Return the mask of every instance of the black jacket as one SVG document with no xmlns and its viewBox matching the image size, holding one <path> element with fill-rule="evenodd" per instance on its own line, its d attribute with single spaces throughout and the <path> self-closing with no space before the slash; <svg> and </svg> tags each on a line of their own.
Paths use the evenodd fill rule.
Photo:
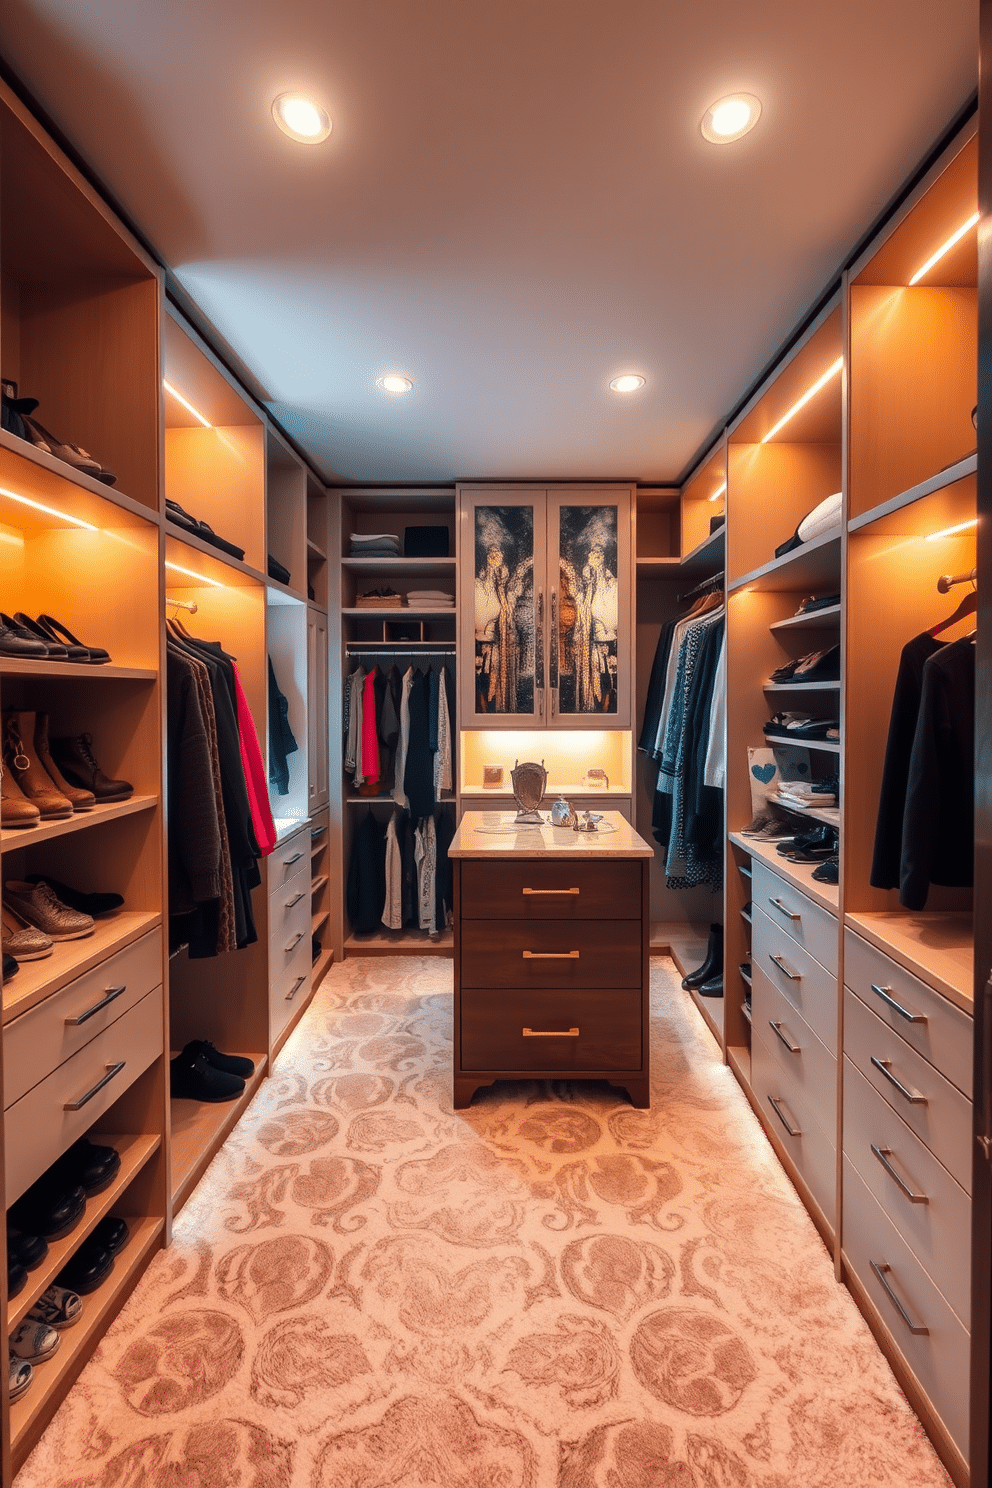
<svg viewBox="0 0 992 1488">
<path fill-rule="evenodd" d="M 910 761 L 904 817 L 899 899 L 907 909 L 923 910 L 931 883 L 959 888 L 972 885 L 974 848 L 974 774 L 975 646 L 969 637 L 946 646 L 925 663 L 919 714 Z"/>
</svg>

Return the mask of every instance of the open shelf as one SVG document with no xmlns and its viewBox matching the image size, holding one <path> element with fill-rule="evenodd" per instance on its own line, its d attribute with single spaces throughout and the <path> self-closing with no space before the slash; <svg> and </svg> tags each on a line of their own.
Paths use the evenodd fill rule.
<svg viewBox="0 0 992 1488">
<path fill-rule="evenodd" d="M 680 565 L 681 571 L 688 575 L 701 575 L 719 572 L 724 567 L 726 544 L 725 538 L 726 532 L 725 527 L 721 527 L 683 556 Z"/>
<path fill-rule="evenodd" d="M 847 530 L 854 532 L 901 511 L 921 500 L 948 488 L 958 481 L 977 474 L 977 454 L 971 454 L 934 476 L 896 495 L 849 521 Z"/>
<path fill-rule="evenodd" d="M 654 921 L 650 927 L 650 955 L 669 954 L 682 977 L 703 964 L 707 950 L 709 931 L 708 926 L 684 921 Z"/>
<path fill-rule="evenodd" d="M 841 745 L 839 741 L 815 740 L 800 738 L 791 739 L 786 737 L 768 735 L 765 741 L 768 746 L 772 748 L 780 746 L 793 746 L 822 752 L 839 754 L 841 750 Z"/>
<path fill-rule="evenodd" d="M 972 915 L 960 912 L 845 912 L 844 924 L 969 1013 L 973 1012 L 974 960 Z"/>
<path fill-rule="evenodd" d="M 777 795 L 769 795 L 767 799 L 782 810 L 794 815 L 801 821 L 808 818 L 822 822 L 828 825 L 839 827 L 841 820 L 839 808 L 825 808 L 812 806 L 805 809 L 798 807 L 786 802 Z"/>
<path fill-rule="evenodd" d="M 839 895 L 838 886 L 818 882 L 812 878 L 813 870 L 819 865 L 795 863 L 789 861 L 775 851 L 775 844 L 730 833 L 729 840 L 739 848 L 762 861 L 782 878 L 794 885 L 815 902 L 836 915 L 838 911 Z"/>
<path fill-rule="evenodd" d="M 454 956 L 454 936 L 450 929 L 443 930 L 438 937 L 431 938 L 427 932 L 410 928 L 399 931 L 389 931 L 385 929 L 367 934 L 351 934 L 344 941 L 345 956 L 368 955 L 425 955 Z"/>
<path fill-rule="evenodd" d="M 689 988 L 688 995 L 701 1015 L 705 1023 L 721 1048 L 723 1043 L 723 1031 L 722 1024 L 724 1008 L 724 997 L 718 997 L 706 998 L 701 996 L 696 988 Z"/>
<path fill-rule="evenodd" d="M 351 618 L 388 619 L 397 617 L 414 618 L 418 617 L 436 619 L 440 617 L 458 618 L 455 607 L 447 607 L 439 609 L 417 608 L 403 605 L 384 608 L 356 607 L 341 609 L 341 616 Z M 398 646 L 406 647 L 416 642 L 390 642 L 394 649 Z"/>
<path fill-rule="evenodd" d="M 135 912 L 122 909 L 97 920 L 92 935 L 79 940 L 56 943 L 50 956 L 37 961 L 21 962 L 16 976 L 4 982 L 2 1022 L 6 1024 L 160 924 L 163 918 L 159 912 Z"/>
<path fill-rule="evenodd" d="M 175 1098 L 171 1100 L 171 1157 L 174 1212 L 178 1212 L 254 1096 L 267 1067 L 267 1056 L 264 1052 L 234 1051 L 250 1059 L 255 1065 L 254 1074 L 247 1080 L 244 1092 L 234 1101 L 219 1103 L 202 1103 L 194 1100 Z"/>
<path fill-rule="evenodd" d="M 317 911 L 312 915 L 311 924 L 311 934 L 316 935 L 321 926 L 329 919 L 329 910 Z"/>
<path fill-rule="evenodd" d="M 328 876 L 324 874 L 320 874 L 312 879 L 311 886 L 311 897 L 319 891 L 329 882 Z M 311 852 L 311 858 L 315 854 Z"/>
<path fill-rule="evenodd" d="M 741 966 L 738 966 L 738 973 L 743 981 L 750 987 L 752 984 L 752 978 L 750 974 L 745 972 Z"/>
<path fill-rule="evenodd" d="M 0 677 L 7 675 L 36 677 L 45 679 L 50 678 L 110 679 L 154 681 L 158 674 L 153 669 L 120 667 L 110 663 L 102 665 L 53 661 L 48 662 L 24 658 L 0 657 Z"/>
<path fill-rule="evenodd" d="M 742 1014 L 749 1025 L 752 1025 L 752 1014 L 750 1008 L 745 1001 L 740 1004 Z"/>
<path fill-rule="evenodd" d="M 842 684 L 839 679 L 834 681 L 790 682 L 766 682 L 762 684 L 762 690 L 766 693 L 787 693 L 840 692 Z"/>
<path fill-rule="evenodd" d="M 728 1063 L 740 1082 L 746 1089 L 750 1089 L 751 1083 L 751 1052 L 746 1046 L 727 1046 L 727 1059 Z"/>
<path fill-rule="evenodd" d="M 320 955 L 312 964 L 312 987 L 315 992 L 333 963 L 334 955 L 333 948 L 327 947 L 322 950 Z"/>
<path fill-rule="evenodd" d="M 43 821 L 33 827 L 19 828 L 7 828 L 0 831 L 0 853 L 36 844 L 151 809 L 158 804 L 159 798 L 155 795 L 133 795 L 126 801 L 96 806 L 86 811 L 74 813 L 72 817 L 51 821 Z"/>
<path fill-rule="evenodd" d="M 371 571 L 382 570 L 397 574 L 408 574 L 429 573 L 435 570 L 447 570 L 453 577 L 457 560 L 453 557 L 353 557 L 347 556 L 341 559 L 341 568 L 359 571 Z"/>
<path fill-rule="evenodd" d="M 794 629 L 822 629 L 839 630 L 842 608 L 839 603 L 811 612 L 793 616 L 770 624 L 769 629 L 773 631 L 786 631 Z"/>
<path fill-rule="evenodd" d="M 839 527 L 728 583 L 729 592 L 734 592 L 746 588 L 765 591 L 801 591 L 814 592 L 819 588 L 833 593 L 839 584 L 841 549 L 841 535 Z"/>
</svg>

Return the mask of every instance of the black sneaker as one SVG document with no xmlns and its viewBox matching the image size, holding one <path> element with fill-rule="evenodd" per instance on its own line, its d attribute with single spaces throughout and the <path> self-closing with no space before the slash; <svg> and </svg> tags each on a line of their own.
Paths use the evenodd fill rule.
<svg viewBox="0 0 992 1488">
<path fill-rule="evenodd" d="M 170 1090 L 173 1098 L 182 1098 L 213 1103 L 237 1099 L 245 1090 L 245 1082 L 241 1077 L 214 1069 L 203 1054 L 197 1054 L 193 1057 L 181 1052 L 170 1064 Z"/>
<path fill-rule="evenodd" d="M 829 884 L 837 884 L 839 880 L 839 857 L 836 853 L 820 863 L 813 871 L 811 877 L 817 881 Z"/>
<path fill-rule="evenodd" d="M 191 1059 L 202 1056 L 212 1069 L 247 1080 L 254 1074 L 254 1063 L 246 1057 L 226 1054 L 216 1049 L 211 1042 L 204 1040 L 195 1040 L 187 1044 L 182 1051 L 182 1055 Z"/>
</svg>

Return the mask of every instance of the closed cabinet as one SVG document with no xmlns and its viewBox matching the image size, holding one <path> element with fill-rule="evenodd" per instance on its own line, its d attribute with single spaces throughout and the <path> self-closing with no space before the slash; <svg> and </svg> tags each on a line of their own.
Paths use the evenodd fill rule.
<svg viewBox="0 0 992 1488">
<path fill-rule="evenodd" d="M 592 485 L 571 487 L 462 487 L 459 494 L 461 561 L 459 606 L 462 719 L 464 727 L 632 727 L 630 487 Z"/>
</svg>

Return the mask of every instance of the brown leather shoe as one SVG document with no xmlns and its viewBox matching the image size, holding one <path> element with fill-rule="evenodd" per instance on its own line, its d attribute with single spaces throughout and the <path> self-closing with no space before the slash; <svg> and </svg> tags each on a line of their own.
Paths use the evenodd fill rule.
<svg viewBox="0 0 992 1488">
<path fill-rule="evenodd" d="M 0 826 L 8 828 L 34 827 L 40 823 L 40 813 L 37 807 L 27 800 L 13 776 L 12 772 L 0 763 Z"/>
<path fill-rule="evenodd" d="M 4 753 L 6 766 L 14 775 L 23 793 L 31 803 L 37 806 L 43 820 L 56 820 L 71 816 L 73 812 L 72 802 L 57 789 L 34 752 L 35 712 L 4 712 Z"/>
<path fill-rule="evenodd" d="M 134 786 L 127 781 L 110 779 L 100 767 L 93 754 L 92 747 L 92 737 L 88 732 L 70 737 L 50 739 L 51 751 L 65 777 L 74 784 L 91 791 L 99 804 L 125 800 L 133 794 Z"/>
<path fill-rule="evenodd" d="M 92 809 L 96 803 L 96 797 L 92 791 L 75 786 L 64 779 L 51 755 L 48 734 L 48 714 L 40 712 L 36 716 L 34 740 L 37 757 L 56 788 L 71 802 L 74 811 L 79 812 Z"/>
</svg>

